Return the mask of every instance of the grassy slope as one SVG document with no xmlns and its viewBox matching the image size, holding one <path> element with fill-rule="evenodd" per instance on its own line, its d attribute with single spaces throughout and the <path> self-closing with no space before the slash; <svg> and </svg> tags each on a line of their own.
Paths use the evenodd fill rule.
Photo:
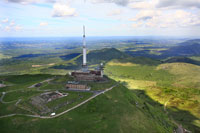
<svg viewBox="0 0 200 133">
<path fill-rule="evenodd" d="M 168 59 L 163 61 L 163 63 L 179 63 L 177 62 L 183 63 L 187 63 L 196 65 L 200 65 L 200 61 L 196 60 L 197 59 L 199 58 L 195 57 L 197 58 L 192 57 L 194 58 L 193 60 L 191 56 L 190 58 L 188 57 L 170 57 L 172 58 L 168 58 Z"/>
<path fill-rule="evenodd" d="M 199 113 L 200 115 L 200 106 L 199 108 L 200 100 L 200 94 L 199 87 L 200 87 L 199 83 L 200 67 L 194 65 L 183 63 L 178 63 L 164 64 L 157 66 L 140 65 L 134 64 L 134 66 L 130 66 L 130 63 L 128 66 L 120 65 L 114 65 L 113 66 L 114 62 L 106 64 L 105 72 L 111 77 L 116 80 L 124 81 L 130 89 L 141 89 L 145 90 L 148 95 L 153 99 L 163 104 L 168 103 L 167 106 L 172 107 L 170 108 L 176 107 L 179 109 L 190 111 L 194 115 L 196 120 L 188 118 L 180 122 L 186 125 L 190 125 L 190 129 L 195 125 L 200 126 L 198 119 L 200 118 Z M 178 120 L 182 119 L 180 117 L 187 116 L 183 114 L 176 119 Z M 174 116 L 179 112 L 177 111 Z"/>
<path fill-rule="evenodd" d="M 30 132 L 71 132 L 69 133 L 78 132 L 110 132 L 157 132 L 172 132 L 174 127 L 169 121 L 166 115 L 162 112 L 160 108 L 155 108 L 156 105 L 152 106 L 150 103 L 146 103 L 129 90 L 121 85 L 112 90 L 94 99 L 88 103 L 60 117 L 53 119 L 43 119 L 23 117 L 18 116 L 14 117 L 0 119 L 0 126 L 1 124 L 0 132 L 25 132 L 23 133 Z M 136 107 L 136 102 L 139 104 Z"/>
<path fill-rule="evenodd" d="M 54 76 L 52 75 L 45 74 L 41 75 L 43 74 L 40 74 L 36 75 L 20 75 L 4 76 L 0 76 L 0 80 L 3 80 L 8 86 L 5 87 L 0 89 L 0 92 L 6 91 L 23 89 L 28 87 L 34 84 L 44 80 L 48 78 L 52 78 Z"/>
<path fill-rule="evenodd" d="M 10 102 L 12 103 L 6 104 L 4 104 L 0 103 L 0 115 L 4 115 L 12 113 L 31 113 L 26 111 L 16 107 L 17 106 L 14 106 L 18 99 L 22 98 L 22 103 L 25 99 L 26 100 L 32 96 L 37 95 L 38 93 L 38 91 L 34 90 L 31 88 L 26 88 L 34 84 L 42 81 L 48 78 L 54 77 L 51 75 L 44 75 L 38 74 L 40 75 L 20 75 L 4 76 L 0 76 L 0 80 L 3 80 L 7 86 L 7 87 L 0 88 L 0 92 L 8 91 L 12 91 L 14 92 L 7 93 L 4 98 L 3 100 L 6 102 Z M 13 102 L 11 102 L 12 100 Z"/>
<path fill-rule="evenodd" d="M 200 61 L 200 56 L 193 56 L 191 57 L 190 58 L 197 61 Z"/>
<path fill-rule="evenodd" d="M 200 89 L 200 82 L 199 84 L 200 78 L 200 66 L 198 66 L 186 63 L 168 63 L 170 64 L 166 63 L 168 64 L 163 64 L 157 67 L 157 69 L 162 70 L 166 70 L 172 74 L 176 76 L 176 79 L 173 85 L 180 88 L 180 87 L 183 88 L 196 88 Z"/>
</svg>

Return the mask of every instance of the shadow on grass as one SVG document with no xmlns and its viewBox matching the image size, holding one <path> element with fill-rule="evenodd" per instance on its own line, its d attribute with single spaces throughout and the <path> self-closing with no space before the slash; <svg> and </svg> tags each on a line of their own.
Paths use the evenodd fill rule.
<svg viewBox="0 0 200 133">
<path fill-rule="evenodd" d="M 175 107 L 167 108 L 168 116 L 174 119 L 178 124 L 183 125 L 184 128 L 188 130 L 193 132 L 194 133 L 200 133 L 200 127 L 197 126 L 192 123 L 196 120 L 200 120 L 200 119 L 191 114 L 190 112 L 181 110 Z M 138 95 L 137 96 L 141 98 L 146 102 L 157 108 L 162 108 L 163 111 L 164 109 L 164 105 L 161 104 L 155 101 L 148 96 L 145 92 L 146 91 L 140 90 L 130 90 L 134 93 Z"/>
</svg>

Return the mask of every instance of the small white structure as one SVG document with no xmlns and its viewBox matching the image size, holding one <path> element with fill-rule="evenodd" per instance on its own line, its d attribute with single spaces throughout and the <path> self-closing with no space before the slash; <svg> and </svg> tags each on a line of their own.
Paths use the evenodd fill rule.
<svg viewBox="0 0 200 133">
<path fill-rule="evenodd" d="M 55 116 L 56 113 L 54 112 L 55 113 L 51 113 L 51 116 Z"/>
<path fill-rule="evenodd" d="M 2 84 L 0 84 L 0 89 L 2 87 L 6 87 L 6 85 Z"/>
</svg>

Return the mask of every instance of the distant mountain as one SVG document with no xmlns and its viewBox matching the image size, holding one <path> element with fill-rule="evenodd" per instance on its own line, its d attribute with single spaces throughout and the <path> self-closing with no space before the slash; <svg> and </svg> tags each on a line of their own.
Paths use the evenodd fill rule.
<svg viewBox="0 0 200 133">
<path fill-rule="evenodd" d="M 147 65 L 156 65 L 161 64 L 161 61 L 145 57 L 133 57 L 125 53 L 114 48 L 105 48 L 100 50 L 96 50 L 90 51 L 87 55 L 87 61 L 88 65 L 98 64 L 103 63 L 105 63 L 111 60 L 116 59 L 121 62 L 131 62 L 136 64 Z M 81 55 L 80 57 L 80 54 L 74 53 L 75 54 L 71 54 L 62 56 L 59 56 L 64 60 L 72 59 L 76 58 L 78 58 L 74 60 L 75 62 L 75 64 L 59 64 L 61 65 L 54 66 L 51 68 L 58 69 L 80 69 L 82 65 L 82 60 L 83 56 Z"/>
<path fill-rule="evenodd" d="M 33 58 L 43 56 L 47 54 L 25 54 L 23 55 L 18 56 L 16 57 L 12 57 L 15 59 L 28 58 Z"/>
<path fill-rule="evenodd" d="M 59 57 L 64 60 L 69 60 L 76 57 L 80 55 L 82 53 L 74 53 L 70 54 L 61 56 Z"/>
<path fill-rule="evenodd" d="M 87 64 L 89 65 L 96 64 L 105 63 L 113 59 L 124 59 L 130 57 L 132 57 L 114 48 L 105 48 L 100 50 L 96 50 L 90 51 L 87 55 Z M 73 53 L 75 54 L 64 55 L 59 57 L 63 59 L 63 60 L 67 60 L 76 58 L 78 59 L 75 59 L 75 64 L 70 64 L 68 63 L 67 65 L 63 64 L 64 65 L 60 64 L 62 65 L 53 66 L 52 68 L 57 69 L 80 69 L 82 65 L 82 62 L 83 56 L 79 54 L 81 53 Z"/>
<path fill-rule="evenodd" d="M 132 51 L 131 48 L 125 50 L 126 54 L 130 55 L 134 57 L 139 56 L 151 58 L 158 59 L 162 59 L 170 57 L 181 56 L 193 56 L 200 55 L 200 39 L 193 39 L 195 40 L 190 40 L 180 43 L 179 43 L 174 46 L 169 48 L 168 47 L 164 47 L 168 49 L 167 50 L 159 51 L 159 54 L 153 54 L 151 53 L 151 49 L 155 49 L 159 47 L 150 47 L 144 48 L 141 50 L 136 50 Z"/>
<path fill-rule="evenodd" d="M 180 45 L 190 45 L 196 43 L 200 44 L 200 39 L 194 39 L 192 40 L 184 41 L 184 42 L 177 44 Z"/>
<path fill-rule="evenodd" d="M 120 62 L 128 62 L 126 61 L 132 62 L 137 64 L 148 65 L 157 65 L 161 63 L 160 61 L 145 57 L 133 57 L 125 53 L 114 48 L 107 48 L 100 50 L 96 50 L 92 51 L 87 55 L 87 59 L 89 64 L 97 64 L 103 62 L 107 62 L 111 60 L 116 59 L 120 60 Z M 81 57 L 76 60 L 82 63 L 82 56 L 79 56 Z"/>
<path fill-rule="evenodd" d="M 185 57 L 173 57 L 169 59 L 168 59 L 162 62 L 165 63 L 173 63 L 177 62 L 188 63 L 196 65 L 200 65 L 200 61 L 198 61 Z"/>
<path fill-rule="evenodd" d="M 130 58 L 125 58 L 117 61 L 124 63 L 123 62 L 127 63 L 125 62 L 131 62 L 136 64 L 145 65 L 149 65 L 154 66 L 152 65 L 157 65 L 161 64 L 161 61 L 154 59 L 146 57 L 128 57 Z"/>
<path fill-rule="evenodd" d="M 88 53 L 87 56 L 87 60 L 88 64 L 98 64 L 102 62 L 106 62 L 111 60 L 114 59 L 122 59 L 130 57 L 129 55 L 125 54 L 125 53 L 118 50 L 114 48 L 106 48 L 99 50 L 95 50 Z M 84 57 L 80 56 L 76 61 L 78 63 L 82 63 L 82 58 Z"/>
<path fill-rule="evenodd" d="M 194 39 L 196 40 L 191 40 L 178 44 L 177 45 L 177 46 L 169 48 L 168 50 L 164 51 L 163 52 L 161 56 L 164 57 L 180 56 L 189 56 L 200 55 L 200 39 Z"/>
</svg>

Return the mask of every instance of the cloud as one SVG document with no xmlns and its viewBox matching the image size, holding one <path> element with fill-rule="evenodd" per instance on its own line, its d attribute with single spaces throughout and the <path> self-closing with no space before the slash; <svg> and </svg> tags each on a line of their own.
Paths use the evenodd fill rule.
<svg viewBox="0 0 200 133">
<path fill-rule="evenodd" d="M 132 26 L 134 28 L 138 28 L 143 26 L 143 22 L 139 21 L 141 22 L 133 23 Z"/>
<path fill-rule="evenodd" d="M 144 21 L 149 19 L 153 19 L 152 18 L 161 14 L 161 12 L 156 10 L 143 10 L 141 11 L 133 18 L 129 20 L 134 21 Z"/>
<path fill-rule="evenodd" d="M 8 2 L 17 3 L 21 4 L 25 4 L 36 3 L 40 1 L 38 0 L 5 0 Z"/>
<path fill-rule="evenodd" d="M 10 26 L 6 26 L 4 30 L 7 32 L 8 32 L 12 29 L 11 28 Z"/>
<path fill-rule="evenodd" d="M 16 25 L 14 28 L 15 31 L 20 31 L 24 28 L 22 26 Z"/>
<path fill-rule="evenodd" d="M 90 2 L 95 3 L 114 3 L 118 5 L 125 6 L 133 0 L 90 0 Z"/>
<path fill-rule="evenodd" d="M 14 3 L 25 4 L 40 3 L 49 3 L 64 2 L 70 2 L 70 0 L 5 0 L 5 1 Z M 135 1 L 133 0 L 86 0 L 93 3 L 114 3 L 118 5 L 125 6 L 132 1 Z M 81 0 L 83 1 L 85 0 Z"/>
<path fill-rule="evenodd" d="M 193 7 L 200 8 L 200 0 L 159 0 L 158 4 L 157 5 L 158 8 L 164 8 L 162 7 L 166 8 L 165 7 L 180 8 L 188 8 Z"/>
<path fill-rule="evenodd" d="M 41 21 L 40 26 L 47 26 L 48 24 L 48 22 L 42 22 Z"/>
<path fill-rule="evenodd" d="M 16 25 L 15 24 L 14 20 L 13 22 L 12 20 L 9 25 L 12 26 Z"/>
<path fill-rule="evenodd" d="M 10 21 L 8 20 L 10 19 L 6 18 L 2 20 L 2 23 L 8 23 Z"/>
<path fill-rule="evenodd" d="M 147 1 L 149 2 L 145 1 L 142 1 L 138 2 L 133 2 L 128 5 L 130 8 L 135 9 L 150 9 L 154 8 L 155 5 L 153 4 L 156 4 L 152 1 Z"/>
<path fill-rule="evenodd" d="M 116 10 L 113 10 L 107 14 L 109 15 L 107 16 L 111 16 L 120 15 L 122 11 L 118 9 L 114 9 Z"/>
<path fill-rule="evenodd" d="M 130 19 L 131 21 L 135 21 L 137 23 L 135 24 L 134 22 L 135 27 L 141 27 L 143 26 L 148 27 L 167 28 L 182 27 L 195 26 L 200 25 L 200 16 L 191 13 L 183 10 L 176 10 L 173 12 L 167 12 L 155 11 L 150 11 L 146 12 L 146 10 L 145 10 L 138 13 L 135 18 Z M 136 24 L 138 23 L 144 23 L 142 24 Z"/>
<path fill-rule="evenodd" d="M 4 1 L 15 3 L 23 4 L 27 4 L 40 3 L 45 3 L 50 2 L 51 3 L 56 1 L 54 0 L 6 0 Z"/>
<path fill-rule="evenodd" d="M 9 26 L 11 25 L 7 26 L 3 27 L 5 28 L 2 27 L 4 31 L 8 32 L 13 31 L 20 31 L 24 28 L 23 27 L 19 25 L 13 26 Z"/>
<path fill-rule="evenodd" d="M 69 7 L 69 5 L 67 4 L 55 3 L 53 7 L 53 12 L 52 16 L 55 17 L 69 17 L 76 16 L 76 12 L 74 8 Z"/>
</svg>

